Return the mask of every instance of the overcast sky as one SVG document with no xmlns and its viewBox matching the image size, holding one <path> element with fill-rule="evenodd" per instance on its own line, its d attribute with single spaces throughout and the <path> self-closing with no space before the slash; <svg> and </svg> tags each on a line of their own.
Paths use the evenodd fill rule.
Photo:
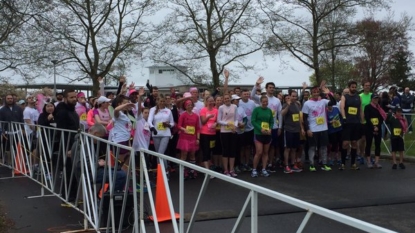
<svg viewBox="0 0 415 233">
<path fill-rule="evenodd" d="M 273 81 L 278 86 L 300 86 L 304 82 L 309 83 L 309 77 L 313 72 L 304 65 L 291 58 L 288 54 L 282 58 L 285 62 L 281 62 L 279 58 L 266 57 L 266 62 L 264 65 L 264 60 L 261 52 L 250 55 L 246 62 L 250 64 L 255 64 L 259 66 L 259 70 L 238 74 L 241 78 L 235 83 L 242 84 L 254 84 L 258 76 L 262 75 L 266 81 Z M 394 0 L 391 4 L 391 11 L 393 11 L 396 21 L 405 12 L 410 16 L 415 16 L 415 0 Z M 152 65 L 152 63 L 147 63 L 139 62 L 127 75 L 128 81 L 133 81 L 138 86 L 144 85 L 148 77 L 148 69 L 144 67 Z M 378 12 L 375 16 L 376 19 L 384 19 L 388 12 Z M 412 38 L 410 49 L 415 53 L 415 40 Z M 64 78 L 58 77 L 57 83 L 65 83 Z M 415 32 L 410 32 L 411 36 L 415 38 Z M 362 18 L 365 15 L 361 15 Z"/>
</svg>

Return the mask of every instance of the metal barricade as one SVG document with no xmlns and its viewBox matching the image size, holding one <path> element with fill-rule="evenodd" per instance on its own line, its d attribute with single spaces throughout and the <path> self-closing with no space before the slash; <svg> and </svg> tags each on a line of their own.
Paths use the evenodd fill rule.
<svg viewBox="0 0 415 233">
<path fill-rule="evenodd" d="M 121 145 L 84 132 L 59 129 L 53 127 L 37 126 L 35 131 L 30 134 L 25 134 L 25 123 L 13 123 L 1 122 L 1 129 L 7 129 L 7 140 L 2 140 L 1 149 L 1 165 L 11 169 L 11 177 L 26 177 L 41 185 L 41 195 L 27 198 L 35 198 L 53 196 L 60 198 L 63 204 L 76 210 L 84 216 L 84 230 L 92 229 L 98 232 L 121 232 L 126 227 L 125 220 L 128 226 L 133 226 L 133 232 L 139 232 L 138 219 L 138 205 L 136 179 L 135 151 L 130 147 Z M 121 149 L 130 159 L 124 165 L 122 170 L 119 162 Z M 6 152 L 11 155 L 9 159 L 5 156 Z M 45 196 L 45 191 L 51 193 Z M 125 184 L 119 185 L 124 180 Z M 20 176 L 14 176 L 15 172 Z"/>
<path fill-rule="evenodd" d="M 164 183 L 168 200 L 168 204 L 174 232 L 191 232 L 195 222 L 195 217 L 199 210 L 199 206 L 208 187 L 211 176 L 237 186 L 240 188 L 248 189 L 249 193 L 231 232 L 238 232 L 249 208 L 250 203 L 251 232 L 255 233 L 258 232 L 258 198 L 259 194 L 269 197 L 277 201 L 281 201 L 305 210 L 307 213 L 296 232 L 303 232 L 312 215 L 316 214 L 321 216 L 367 232 L 392 233 L 393 231 L 332 211 L 315 205 L 254 184 L 230 177 L 224 175 L 187 162 L 147 150 L 140 150 L 140 186 L 143 187 L 145 181 L 149 184 L 148 168 L 146 167 L 145 158 L 146 154 L 156 156 L 160 161 Z M 180 166 L 179 185 L 179 215 L 184 216 L 184 168 L 187 167 L 205 175 L 203 183 L 200 189 L 198 197 L 189 222 L 187 228 L 184 227 L 184 219 L 182 216 L 179 221 L 179 226 L 177 226 L 172 201 L 172 197 L 169 188 L 163 160 L 167 160 Z M 149 189 L 148 194 L 156 232 L 161 232 L 158 223 L 151 189 Z M 144 214 L 143 209 L 140 209 L 140 223 L 142 232 L 146 232 L 144 221 L 146 220 Z M 140 204 L 142 207 L 144 200 L 144 194 L 140 191 Z"/>
</svg>

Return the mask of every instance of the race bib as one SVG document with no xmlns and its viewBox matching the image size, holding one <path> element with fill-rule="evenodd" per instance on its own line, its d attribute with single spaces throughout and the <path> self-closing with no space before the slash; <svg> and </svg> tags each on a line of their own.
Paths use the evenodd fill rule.
<svg viewBox="0 0 415 233">
<path fill-rule="evenodd" d="M 292 118 L 293 122 L 298 122 L 299 120 L 299 114 L 292 114 Z"/>
<path fill-rule="evenodd" d="M 374 126 L 376 126 L 380 123 L 379 122 L 378 118 L 371 118 L 370 120 Z"/>
<path fill-rule="evenodd" d="M 194 135 L 195 133 L 195 127 L 193 126 L 186 126 L 186 130 L 188 134 L 190 134 Z"/>
<path fill-rule="evenodd" d="M 165 128 L 162 122 L 161 122 L 157 124 L 157 130 L 165 130 Z"/>
<path fill-rule="evenodd" d="M 265 130 L 269 130 L 270 129 L 269 124 L 268 122 L 262 122 L 261 125 L 261 129 Z"/>
<path fill-rule="evenodd" d="M 234 122 L 230 122 L 228 123 L 230 124 L 225 126 L 225 130 L 232 130 L 233 128 Z"/>
<path fill-rule="evenodd" d="M 394 128 L 393 130 L 394 136 L 400 136 L 402 131 L 402 129 L 400 128 Z"/>
<path fill-rule="evenodd" d="M 274 119 L 276 115 L 276 111 L 274 110 L 272 110 L 272 115 Z"/>
<path fill-rule="evenodd" d="M 210 148 L 214 148 L 215 146 L 215 142 L 217 141 L 213 140 L 211 141 L 210 142 Z"/>
<path fill-rule="evenodd" d="M 216 126 L 216 130 L 220 130 L 220 124 L 217 124 Z"/>
<path fill-rule="evenodd" d="M 348 110 L 348 114 L 353 115 L 357 115 L 357 113 L 358 109 L 355 107 L 349 107 Z"/>
<path fill-rule="evenodd" d="M 321 125 L 325 123 L 324 117 L 316 117 L 316 123 L 317 125 Z"/>
<path fill-rule="evenodd" d="M 333 120 L 332 124 L 333 126 L 333 128 L 337 128 L 341 126 L 341 124 L 339 120 Z"/>
<path fill-rule="evenodd" d="M 88 114 L 85 113 L 81 114 L 80 119 L 80 121 L 86 121 L 87 119 L 87 115 Z"/>
</svg>

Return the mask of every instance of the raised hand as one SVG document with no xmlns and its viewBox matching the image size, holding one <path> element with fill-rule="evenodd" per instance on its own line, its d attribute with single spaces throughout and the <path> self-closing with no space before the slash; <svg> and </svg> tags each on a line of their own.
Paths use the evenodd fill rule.
<svg viewBox="0 0 415 233">
<path fill-rule="evenodd" d="M 256 83 L 257 85 L 261 85 L 264 81 L 264 79 L 261 75 L 257 80 Z"/>
<path fill-rule="evenodd" d="M 138 91 L 138 95 L 141 96 L 143 96 L 145 93 L 144 87 L 140 87 Z"/>
<path fill-rule="evenodd" d="M 130 91 L 131 90 L 135 88 L 135 84 L 133 81 L 129 86 Z"/>
<path fill-rule="evenodd" d="M 302 85 L 303 89 L 306 89 L 308 86 L 306 82 L 303 82 Z"/>
<path fill-rule="evenodd" d="M 119 82 L 122 83 L 126 83 L 126 77 L 123 75 L 119 78 Z"/>
<path fill-rule="evenodd" d="M 99 83 L 102 83 L 103 81 L 103 79 L 100 75 L 97 79 Z"/>
<path fill-rule="evenodd" d="M 224 73 L 225 78 L 228 79 L 229 77 L 229 72 L 226 68 L 223 73 Z"/>
</svg>

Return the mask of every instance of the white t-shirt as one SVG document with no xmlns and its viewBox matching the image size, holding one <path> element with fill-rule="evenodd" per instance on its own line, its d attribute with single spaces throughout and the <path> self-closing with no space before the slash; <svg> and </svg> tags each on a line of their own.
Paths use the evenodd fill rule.
<svg viewBox="0 0 415 233">
<path fill-rule="evenodd" d="M 148 149 L 149 147 L 151 134 L 149 125 L 147 121 L 143 118 L 141 114 L 137 116 L 136 127 L 135 133 L 132 146 L 135 151 L 139 151 L 141 149 Z"/>
<path fill-rule="evenodd" d="M 244 108 L 243 108 L 239 106 L 238 106 L 237 110 L 237 114 L 236 119 L 238 122 L 239 123 L 243 123 L 243 119 L 247 116 L 245 112 Z M 245 129 L 244 128 L 246 127 L 242 128 L 242 129 L 236 126 L 236 130 L 237 134 L 241 134 L 244 133 Z"/>
<path fill-rule="evenodd" d="M 313 132 L 319 132 L 323 131 L 328 130 L 327 122 L 326 117 L 327 115 L 326 108 L 329 102 L 330 101 L 326 99 L 322 99 L 317 101 L 313 100 L 309 100 L 305 102 L 303 106 L 302 111 L 304 114 L 308 114 L 308 118 L 307 118 L 309 125 L 309 129 Z"/>
<path fill-rule="evenodd" d="M 24 108 L 23 115 L 23 119 L 26 120 L 30 120 L 31 124 L 31 125 L 35 125 L 35 121 L 36 123 L 38 119 L 38 114 L 37 110 L 31 107 L 28 106 Z M 33 132 L 31 128 L 29 126 L 27 122 L 25 125 L 25 131 L 27 134 L 31 134 Z"/>
<path fill-rule="evenodd" d="M 154 127 L 157 131 L 157 135 L 153 135 L 153 137 L 161 137 L 166 136 L 170 137 L 171 133 L 170 128 L 166 127 L 164 127 L 162 123 L 165 122 L 169 122 L 171 127 L 175 125 L 171 110 L 167 108 L 161 109 L 160 108 L 157 114 L 155 114 L 155 113 L 157 106 L 150 109 L 149 114 L 148 121 L 150 128 Z"/>
<path fill-rule="evenodd" d="M 255 106 L 257 106 L 253 100 L 249 100 L 246 102 L 245 102 L 242 100 L 240 100 L 239 103 L 239 107 L 243 108 L 248 119 L 248 122 L 246 126 L 245 127 L 245 132 L 247 132 L 252 130 L 255 128 L 252 126 L 251 119 L 253 110 L 257 107 Z"/>
<path fill-rule="evenodd" d="M 113 117 L 113 123 L 114 127 L 111 129 L 110 133 L 110 137 L 112 141 L 117 143 L 127 141 L 130 139 L 130 136 L 132 128 L 132 124 L 128 116 L 121 111 L 119 113 L 119 117 L 117 118 Z"/>
<path fill-rule="evenodd" d="M 194 113 L 198 115 L 199 116 L 201 109 L 205 107 L 204 103 L 203 102 L 198 100 L 195 104 L 194 102 L 194 107 L 192 111 Z"/>
<path fill-rule="evenodd" d="M 270 108 L 272 112 L 275 124 L 274 123 L 273 129 L 281 128 L 282 126 L 282 114 L 281 116 L 282 106 L 280 100 L 276 97 L 272 96 L 268 96 L 268 108 Z"/>
</svg>

